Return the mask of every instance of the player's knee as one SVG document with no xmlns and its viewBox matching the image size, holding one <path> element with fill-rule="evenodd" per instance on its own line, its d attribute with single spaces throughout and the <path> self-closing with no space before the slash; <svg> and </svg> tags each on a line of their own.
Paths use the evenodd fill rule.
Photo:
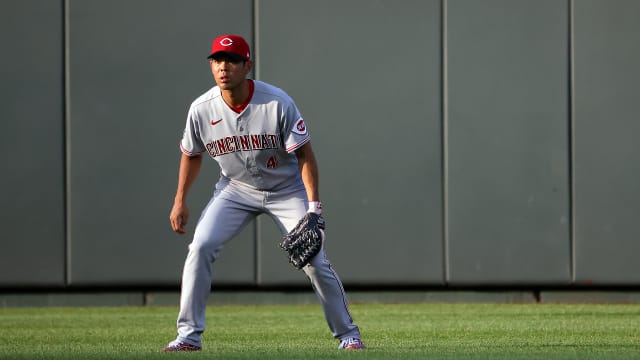
<svg viewBox="0 0 640 360">
<path fill-rule="evenodd" d="M 217 247 L 210 243 L 198 241 L 194 240 L 189 246 L 189 252 L 191 256 L 194 256 L 199 258 L 203 258 L 212 263 L 217 257 L 219 250 Z"/>
<path fill-rule="evenodd" d="M 322 253 L 320 253 L 314 257 L 309 263 L 309 264 L 304 267 L 303 270 L 307 276 L 311 278 L 315 278 L 320 273 L 327 270 L 325 269 L 330 267 L 330 265 L 326 260 Z"/>
<path fill-rule="evenodd" d="M 317 269 L 313 266 L 310 264 L 307 265 L 302 268 L 302 269 L 307 276 L 308 278 L 312 279 L 316 277 L 317 273 Z"/>
</svg>

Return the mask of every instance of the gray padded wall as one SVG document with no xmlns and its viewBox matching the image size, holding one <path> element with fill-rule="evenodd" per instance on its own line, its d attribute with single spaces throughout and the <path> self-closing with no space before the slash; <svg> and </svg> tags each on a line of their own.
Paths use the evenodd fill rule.
<svg viewBox="0 0 640 360">
<path fill-rule="evenodd" d="M 453 284 L 485 284 L 570 283 L 570 225 L 568 159 L 568 2 L 552 0 L 449 0 L 447 6 L 447 117 L 446 121 L 447 193 L 446 205 L 449 264 L 449 281 Z"/>
<path fill-rule="evenodd" d="M 0 149 L 3 157 L 0 187 L 3 191 L 0 213 L 0 224 L 2 228 L 0 251 L 0 286 L 22 286 L 27 285 L 50 286 L 64 286 L 65 221 L 64 210 L 64 88 L 63 65 L 63 7 L 61 1 L 39 0 L 11 0 L 0 2 L 0 42 L 2 46 L 0 61 Z"/>
<path fill-rule="evenodd" d="M 442 284 L 444 279 L 442 239 L 440 49 L 440 1 L 327 1 L 305 2 L 290 0 L 257 2 L 257 77 L 284 88 L 296 101 L 311 131 L 313 144 L 320 166 L 321 197 L 324 202 L 328 241 L 326 245 L 329 257 L 344 281 L 353 284 Z M 271 220 L 264 218 L 260 224 L 261 258 L 259 266 L 260 282 L 266 284 L 306 282 L 303 275 L 293 272 L 273 243 L 279 235 Z"/>
<path fill-rule="evenodd" d="M 189 197 L 190 213 L 189 234 L 182 236 L 172 234 L 168 218 L 175 194 L 180 153 L 178 146 L 190 102 L 214 84 L 207 59 L 212 38 L 220 32 L 236 32 L 251 38 L 251 1 L 215 2 L 205 0 L 171 1 L 142 0 L 134 1 L 81 0 L 70 2 L 70 131 L 71 135 L 70 170 L 70 281 L 72 285 L 178 284 L 187 247 L 200 212 L 210 197 L 218 174 L 217 165 L 207 157 L 202 173 Z M 246 256 L 254 253 L 253 228 L 249 227 L 225 252 L 225 257 L 214 270 L 219 282 L 254 283 L 253 256 Z"/>
<path fill-rule="evenodd" d="M 575 103 L 574 136 L 575 232 L 575 279 L 578 284 L 638 284 L 640 280 L 640 263 L 637 256 L 640 252 L 640 230 L 637 223 L 640 213 L 640 144 L 638 140 L 640 125 L 638 113 L 640 74 L 640 2 L 633 0 L 604 1 L 583 0 L 575 2 L 574 16 L 575 42 Z"/>
<path fill-rule="evenodd" d="M 347 285 L 563 285 L 638 285 L 640 265 L 635 259 L 640 232 L 635 225 L 640 209 L 640 178 L 636 87 L 640 79 L 640 2 L 633 0 L 460 0 L 346 1 L 246 0 L 230 2 L 203 0 L 7 0 L 0 2 L 1 71 L 0 143 L 5 158 L 0 183 L 4 191 L 0 222 L 4 229 L 0 246 L 0 288 L 25 287 L 176 285 L 196 221 L 211 195 L 219 168 L 208 157 L 189 198 L 191 213 L 188 236 L 171 233 L 168 218 L 177 182 L 180 138 L 190 101 L 214 85 L 206 59 L 211 39 L 222 32 L 241 33 L 255 46 L 256 78 L 273 83 L 293 96 L 310 126 L 321 172 L 321 193 L 326 211 L 329 256 Z M 216 285 L 306 285 L 304 274 L 294 271 L 277 245 L 281 237 L 270 219 L 261 216 L 228 245 L 214 268 Z"/>
</svg>

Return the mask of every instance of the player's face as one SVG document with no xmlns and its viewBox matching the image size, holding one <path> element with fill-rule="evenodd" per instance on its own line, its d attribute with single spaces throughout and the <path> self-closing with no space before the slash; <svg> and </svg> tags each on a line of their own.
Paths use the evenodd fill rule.
<svg viewBox="0 0 640 360">
<path fill-rule="evenodd" d="M 217 84 L 222 90 L 232 90 L 239 86 L 244 80 L 251 69 L 251 61 L 240 61 L 227 57 L 220 57 L 210 60 L 210 62 L 212 73 Z"/>
</svg>

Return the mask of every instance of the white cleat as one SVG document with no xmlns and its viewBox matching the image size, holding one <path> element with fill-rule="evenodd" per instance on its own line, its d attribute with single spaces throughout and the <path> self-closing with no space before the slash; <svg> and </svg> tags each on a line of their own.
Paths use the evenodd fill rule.
<svg viewBox="0 0 640 360">
<path fill-rule="evenodd" d="M 346 338 L 341 341 L 339 346 L 338 349 L 347 350 L 356 350 L 365 349 L 366 347 L 362 341 L 358 338 Z"/>
</svg>

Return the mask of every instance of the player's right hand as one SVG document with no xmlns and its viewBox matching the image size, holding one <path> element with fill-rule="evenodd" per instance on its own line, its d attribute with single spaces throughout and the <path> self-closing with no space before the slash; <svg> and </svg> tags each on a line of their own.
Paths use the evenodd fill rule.
<svg viewBox="0 0 640 360">
<path fill-rule="evenodd" d="M 171 226 L 174 232 L 181 234 L 186 234 L 186 227 L 189 215 L 189 210 L 187 206 L 182 204 L 175 203 L 171 211 L 170 216 L 170 220 Z"/>
</svg>

